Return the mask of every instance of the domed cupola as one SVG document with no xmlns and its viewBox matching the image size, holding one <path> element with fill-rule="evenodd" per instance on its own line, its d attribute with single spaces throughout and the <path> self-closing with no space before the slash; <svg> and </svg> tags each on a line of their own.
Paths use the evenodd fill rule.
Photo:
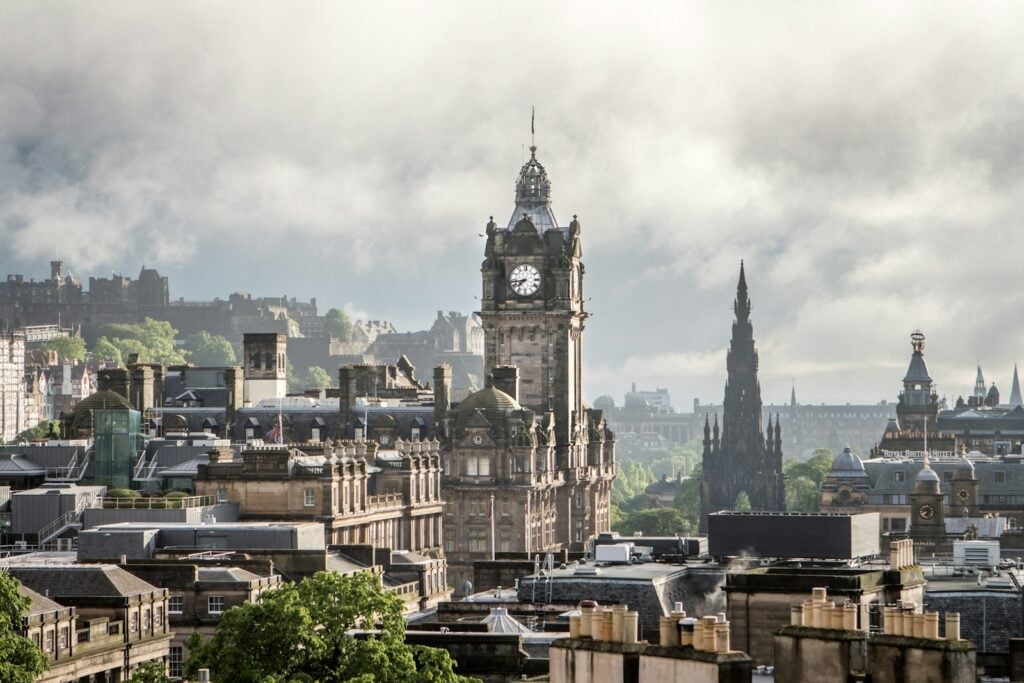
<svg viewBox="0 0 1024 683">
<path fill-rule="evenodd" d="M 848 445 L 844 450 L 835 457 L 832 463 L 829 476 L 831 477 L 847 479 L 852 478 L 868 478 L 864 465 L 860 457 L 853 453 Z"/>
<path fill-rule="evenodd" d="M 915 478 L 914 489 L 914 493 L 938 493 L 940 486 L 940 480 L 935 471 L 931 469 L 929 462 L 925 460 L 924 465 Z"/>
<path fill-rule="evenodd" d="M 531 157 L 522 167 L 516 182 L 516 205 L 508 224 L 508 229 L 514 229 L 525 217 L 542 235 L 545 231 L 559 227 L 551 207 L 551 184 L 544 166 L 536 158 L 536 145 L 530 145 Z"/>
</svg>

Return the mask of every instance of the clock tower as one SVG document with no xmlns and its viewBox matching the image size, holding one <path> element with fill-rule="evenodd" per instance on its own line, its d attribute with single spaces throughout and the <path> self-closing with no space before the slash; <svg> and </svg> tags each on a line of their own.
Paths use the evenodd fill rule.
<svg viewBox="0 0 1024 683">
<path fill-rule="evenodd" d="M 581 224 L 575 215 L 567 227 L 559 225 L 552 208 L 550 179 L 537 157 L 537 146 L 530 146 L 530 157 L 519 171 L 515 191 L 515 207 L 506 227 L 500 229 L 492 217 L 487 226 L 482 276 L 481 317 L 484 333 L 484 373 L 489 379 L 496 368 L 515 367 L 518 372 L 518 403 L 535 413 L 539 422 L 551 427 L 558 480 L 565 482 L 558 493 L 556 538 L 558 543 L 579 549 L 592 535 L 610 529 L 610 490 L 614 474 L 614 439 L 600 411 L 584 408 L 582 389 L 583 333 L 587 316 L 584 306 Z"/>
<path fill-rule="evenodd" d="M 944 520 L 943 499 L 939 477 L 931 468 L 926 456 L 922 469 L 918 472 L 913 485 L 913 491 L 910 496 L 911 516 L 910 536 L 914 541 L 932 545 L 945 542 L 946 534 Z"/>
</svg>

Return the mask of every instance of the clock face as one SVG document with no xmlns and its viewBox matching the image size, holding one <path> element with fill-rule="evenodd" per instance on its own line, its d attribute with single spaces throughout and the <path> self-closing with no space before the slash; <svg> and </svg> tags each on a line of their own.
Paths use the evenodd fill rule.
<svg viewBox="0 0 1024 683">
<path fill-rule="evenodd" d="M 536 267 L 529 264 L 520 264 L 513 269 L 510 275 L 509 281 L 513 291 L 522 296 L 526 296 L 534 294 L 539 288 L 540 284 L 540 274 Z"/>
<path fill-rule="evenodd" d="M 933 518 L 935 513 L 935 509 L 929 504 L 925 504 L 920 507 L 918 511 L 919 516 L 923 519 L 928 520 Z"/>
<path fill-rule="evenodd" d="M 969 491 L 966 489 L 959 489 L 956 493 L 956 497 L 960 502 L 965 502 L 969 499 L 970 495 Z"/>
</svg>

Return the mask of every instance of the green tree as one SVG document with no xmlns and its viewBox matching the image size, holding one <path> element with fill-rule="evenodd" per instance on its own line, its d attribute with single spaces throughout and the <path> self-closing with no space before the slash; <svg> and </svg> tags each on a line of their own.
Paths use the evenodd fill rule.
<svg viewBox="0 0 1024 683">
<path fill-rule="evenodd" d="M 118 347 L 105 337 L 100 336 L 93 345 L 92 352 L 92 357 L 95 362 L 100 363 L 104 363 L 108 361 L 112 361 L 119 367 L 124 367 L 124 360 Z"/>
<path fill-rule="evenodd" d="M 214 335 L 204 330 L 188 337 L 183 345 L 182 349 L 190 362 L 197 366 L 204 367 L 223 367 L 237 364 L 237 358 L 234 347 L 228 339 L 220 335 Z"/>
<path fill-rule="evenodd" d="M 817 449 L 809 460 L 802 461 L 795 457 L 787 459 L 783 466 L 783 471 L 788 480 L 803 477 L 812 481 L 816 484 L 820 485 L 830 471 L 834 455 L 829 449 Z"/>
<path fill-rule="evenodd" d="M 351 341 L 353 328 L 352 322 L 348 315 L 342 310 L 336 308 L 332 308 L 324 315 L 325 323 L 325 328 L 329 335 L 343 341 Z"/>
<path fill-rule="evenodd" d="M 733 511 L 740 512 L 750 512 L 752 509 L 751 502 L 749 496 L 746 491 L 741 491 L 736 498 L 733 505 Z"/>
<path fill-rule="evenodd" d="M 127 683 L 173 683 L 167 674 L 166 665 L 161 661 L 151 661 L 143 664 L 135 670 L 127 681 Z"/>
<path fill-rule="evenodd" d="M 173 346 L 177 331 L 167 321 L 158 321 L 148 317 L 140 324 L 109 324 L 100 328 L 99 334 L 120 350 L 123 361 L 127 359 L 131 353 L 138 353 L 140 362 L 162 363 L 168 365 L 180 365 L 186 362 L 183 354 Z"/>
<path fill-rule="evenodd" d="M 20 594 L 18 581 L 6 573 L 0 573 L 0 681 L 7 683 L 31 683 L 48 668 L 47 660 L 41 650 L 29 640 L 18 633 L 30 604 L 29 598 Z"/>
<path fill-rule="evenodd" d="M 187 674 L 194 675 L 199 668 L 210 668 L 212 680 L 230 680 L 242 683 L 298 681 L 341 681 L 447 683 L 468 680 L 454 675 L 452 661 L 446 651 L 408 646 L 404 641 L 405 623 L 401 599 L 383 590 L 379 576 L 368 572 L 343 577 L 336 572 L 320 572 L 298 584 L 290 584 L 263 593 L 257 602 L 238 606 L 226 611 L 213 637 L 204 640 L 198 633 L 189 642 L 190 655 L 186 665 Z M 364 639 L 353 638 L 346 634 L 352 629 L 377 630 Z"/>
<path fill-rule="evenodd" d="M 33 427 L 20 432 L 15 438 L 15 443 L 23 443 L 33 441 L 39 441 L 51 438 L 59 438 L 60 432 L 60 425 L 59 421 L 44 420 Z"/>
<path fill-rule="evenodd" d="M 631 502 L 643 495 L 647 486 L 654 481 L 654 477 L 649 467 L 641 463 L 629 460 L 620 461 L 617 476 L 612 487 L 612 501 L 621 507 L 629 507 Z"/>
<path fill-rule="evenodd" d="M 72 363 L 76 361 L 84 360 L 86 355 L 86 346 L 84 340 L 79 337 L 61 337 L 47 341 L 39 346 L 40 350 L 56 352 L 61 363 Z"/>
<path fill-rule="evenodd" d="M 679 490 L 676 495 L 674 506 L 680 511 L 687 523 L 688 527 L 696 532 L 699 526 L 701 507 L 701 487 L 702 467 L 698 464 L 692 474 L 681 482 Z"/>
<path fill-rule="evenodd" d="M 305 380 L 305 388 L 308 389 L 322 390 L 327 388 L 333 386 L 332 378 L 323 367 L 315 366 L 311 366 L 308 371 Z"/>
<path fill-rule="evenodd" d="M 817 512 L 819 508 L 820 490 L 819 485 L 809 478 L 803 477 L 788 479 L 785 485 L 786 510 L 792 512 Z"/>
<path fill-rule="evenodd" d="M 302 393 L 305 388 L 303 380 L 297 376 L 292 362 L 288 359 L 286 367 L 286 389 L 288 393 L 295 394 Z"/>
<path fill-rule="evenodd" d="M 645 535 L 658 536 L 673 536 L 677 534 L 693 534 L 695 530 L 686 519 L 681 511 L 675 508 L 654 508 L 628 513 L 622 518 L 615 530 L 628 535 L 639 532 Z"/>
</svg>

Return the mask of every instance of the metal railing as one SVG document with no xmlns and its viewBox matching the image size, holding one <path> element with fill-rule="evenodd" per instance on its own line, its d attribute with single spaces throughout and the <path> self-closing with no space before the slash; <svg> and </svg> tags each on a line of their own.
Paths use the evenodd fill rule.
<svg viewBox="0 0 1024 683">
<path fill-rule="evenodd" d="M 214 496 L 192 496 L 177 498 L 143 497 L 136 498 L 102 497 L 97 498 L 97 506 L 106 509 L 178 509 L 195 508 L 209 506 L 214 504 Z"/>
<path fill-rule="evenodd" d="M 80 481 L 84 477 L 86 469 L 89 463 L 88 452 L 82 454 L 80 463 L 79 460 L 79 453 L 77 450 L 73 455 L 67 466 L 61 467 L 48 467 L 45 471 L 45 479 L 48 481 Z"/>
</svg>

